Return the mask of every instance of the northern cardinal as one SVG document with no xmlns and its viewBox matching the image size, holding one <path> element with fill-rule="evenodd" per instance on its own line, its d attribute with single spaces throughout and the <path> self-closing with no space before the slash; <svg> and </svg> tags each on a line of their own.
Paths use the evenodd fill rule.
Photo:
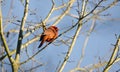
<svg viewBox="0 0 120 72">
<path fill-rule="evenodd" d="M 40 40 L 41 42 L 39 46 L 37 47 L 40 48 L 46 40 L 47 43 L 48 42 L 52 42 L 56 37 L 57 39 L 58 33 L 58 28 L 55 26 L 51 26 L 47 28 L 42 34 Z"/>
</svg>

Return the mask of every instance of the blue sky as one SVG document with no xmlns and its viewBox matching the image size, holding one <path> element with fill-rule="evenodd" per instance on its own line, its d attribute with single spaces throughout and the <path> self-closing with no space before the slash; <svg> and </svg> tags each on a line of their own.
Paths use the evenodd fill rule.
<svg viewBox="0 0 120 72">
<path fill-rule="evenodd" d="M 120 10 L 120 4 L 116 4 L 118 5 L 114 7 L 109 9 L 101 14 L 105 14 L 109 13 L 111 15 L 109 16 L 100 16 L 100 18 L 108 19 L 113 18 L 119 19 L 117 20 L 112 21 L 110 20 L 98 20 L 96 21 L 96 25 L 94 30 L 91 34 L 89 38 L 89 40 L 87 46 L 85 50 L 85 54 L 82 64 L 81 62 L 81 67 L 88 66 L 86 65 L 93 64 L 99 62 L 99 56 L 104 62 L 104 60 L 108 60 L 110 55 L 112 51 L 110 50 L 114 47 L 110 44 L 115 44 L 116 40 L 115 34 L 119 35 L 120 33 L 120 23 L 119 25 L 120 19 L 120 14 L 119 16 Z M 56 46 L 53 44 L 51 44 L 43 51 L 36 56 L 35 55 L 36 60 L 40 61 L 42 63 L 46 65 L 35 70 L 36 72 L 41 71 L 42 71 L 49 72 L 47 71 L 53 72 L 56 68 L 61 60 L 61 62 L 62 62 L 67 51 L 69 47 L 64 44 L 59 45 L 61 46 Z M 51 1 L 45 0 L 44 1 L 38 0 L 30 0 L 29 8 L 30 8 L 28 16 L 27 21 L 39 23 L 40 22 L 40 18 L 44 19 L 46 15 L 49 11 L 51 7 Z M 92 20 L 88 22 L 83 26 L 82 30 L 79 35 L 68 62 L 65 67 L 64 71 L 62 72 L 67 72 L 76 67 L 77 64 L 81 54 L 81 50 L 83 46 L 86 36 L 87 31 L 92 23 Z M 21 0 L 7 0 L 9 1 L 4 1 L 2 8 L 3 18 L 3 24 L 5 23 L 6 19 L 10 20 L 13 19 L 14 21 L 17 20 L 21 20 L 21 19 L 23 15 L 23 8 L 24 8 L 20 1 Z M 72 19 L 76 24 L 76 19 L 71 18 L 73 17 L 66 16 L 65 18 L 58 23 L 58 25 L 57 25 L 60 30 L 59 29 L 59 34 L 66 30 L 68 27 L 72 25 Z M 38 49 L 37 50 L 37 46 L 39 43 L 38 41 L 28 46 L 28 51 L 31 56 L 33 52 L 34 54 Z M 66 36 L 72 37 L 75 32 L 76 28 L 75 28 L 71 30 L 71 31 L 57 39 L 55 42 L 57 42 L 62 39 L 67 39 L 67 38 L 63 36 Z M 56 11 L 53 13 L 51 18 L 60 14 L 63 11 L 59 10 L 61 11 Z M 8 22 L 8 27 L 4 30 L 7 31 L 13 28 L 11 25 L 11 24 L 13 24 Z M 22 67 L 23 69 L 27 69 L 23 67 L 25 67 L 27 66 L 32 64 L 32 62 L 27 63 L 29 64 L 24 64 Z M 11 1 L 13 1 L 13 4 L 10 15 L 9 12 Z M 23 52 L 23 55 L 21 52 L 21 57 L 22 57 L 24 61 L 27 58 L 24 56 L 25 52 Z M 77 15 L 76 11 L 73 8 L 71 12 Z M 36 31 L 34 34 L 39 35 L 37 34 L 43 32 L 41 31 Z M 31 12 L 36 12 L 36 15 L 30 15 Z M 56 2 L 57 6 L 62 3 L 57 1 Z M 33 35 L 32 35 L 27 38 L 30 39 L 35 36 Z M 119 69 L 115 66 L 116 67 L 111 67 L 116 70 Z M 51 22 L 47 24 L 51 25 L 53 23 Z M 12 18 L 17 17 L 14 19 Z M 27 40 L 28 39 L 24 40 L 27 41 Z M 44 46 L 46 44 L 45 42 Z M 16 46 L 15 44 L 14 48 Z M 39 30 L 41 30 L 40 28 Z M 18 31 L 18 28 L 17 29 Z"/>
</svg>

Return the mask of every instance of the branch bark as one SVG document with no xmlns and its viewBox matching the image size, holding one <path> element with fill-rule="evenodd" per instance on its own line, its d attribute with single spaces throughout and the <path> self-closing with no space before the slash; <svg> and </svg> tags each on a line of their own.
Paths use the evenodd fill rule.
<svg viewBox="0 0 120 72">
<path fill-rule="evenodd" d="M 4 35 L 3 32 L 2 19 L 2 18 L 1 5 L 0 6 L 0 35 L 3 45 L 5 49 L 5 51 L 7 54 L 9 60 L 12 66 L 12 70 L 13 69 L 13 65 L 14 59 L 10 56 L 11 52 L 10 51 L 7 43 Z"/>
<path fill-rule="evenodd" d="M 109 61 L 103 71 L 104 72 L 108 72 L 111 67 L 115 62 L 117 60 L 117 56 L 119 55 L 117 55 L 119 50 L 120 42 L 120 34 L 119 36 L 116 43 L 112 54 L 110 59 L 109 60 Z"/>
<path fill-rule="evenodd" d="M 73 48 L 77 38 L 82 27 L 83 22 L 82 24 L 83 17 L 84 18 L 88 16 L 88 15 L 94 12 L 94 11 L 100 4 L 103 0 L 99 1 L 99 3 L 92 9 L 94 10 L 91 10 L 88 14 L 84 15 L 85 13 L 87 0 L 86 1 L 84 0 L 83 3 L 81 13 L 79 17 L 78 22 L 76 23 L 78 26 L 78 27 L 73 38 L 71 45 L 62 63 L 58 71 L 58 72 L 62 72 L 68 60 L 70 55 L 71 55 Z"/>
<path fill-rule="evenodd" d="M 69 0 L 68 5 L 66 9 L 57 19 L 53 24 L 54 25 L 58 24 L 63 17 L 69 12 L 72 6 L 75 1 L 76 0 Z"/>
<path fill-rule="evenodd" d="M 76 23 L 78 26 L 78 27 L 76 31 L 74 37 L 73 35 L 73 39 L 70 47 L 64 59 L 64 60 L 61 65 L 58 71 L 58 72 L 62 72 L 71 54 L 74 46 L 77 38 L 82 27 L 82 20 L 80 20 Z M 85 6 L 84 8 L 85 4 L 83 4 L 82 11 L 80 12 L 82 12 L 80 16 L 80 18 L 84 16 Z"/>
<path fill-rule="evenodd" d="M 20 66 L 20 54 L 22 43 L 23 37 L 24 27 L 26 19 L 27 19 L 28 9 L 29 0 L 26 0 L 25 3 L 24 13 L 21 24 L 19 32 L 19 34 L 17 46 L 15 59 L 14 66 L 14 72 L 18 72 L 18 70 Z"/>
</svg>

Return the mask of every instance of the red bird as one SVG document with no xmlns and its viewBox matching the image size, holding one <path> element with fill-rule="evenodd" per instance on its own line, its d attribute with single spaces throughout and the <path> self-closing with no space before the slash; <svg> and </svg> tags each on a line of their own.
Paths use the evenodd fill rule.
<svg viewBox="0 0 120 72">
<path fill-rule="evenodd" d="M 51 42 L 56 38 L 58 37 L 58 28 L 55 26 L 51 26 L 49 27 L 45 30 L 41 36 L 40 40 L 41 42 L 39 46 L 37 47 L 40 48 L 46 40 L 46 42 Z"/>
</svg>

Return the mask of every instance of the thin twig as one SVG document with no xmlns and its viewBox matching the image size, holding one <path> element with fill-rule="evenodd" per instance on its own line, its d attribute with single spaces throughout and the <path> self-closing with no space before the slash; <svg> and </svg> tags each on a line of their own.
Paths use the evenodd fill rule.
<svg viewBox="0 0 120 72">
<path fill-rule="evenodd" d="M 25 48 L 30 44 L 38 40 L 39 40 L 39 36 L 37 36 L 32 39 L 23 44 L 22 43 L 21 49 Z M 1 58 L 0 56 L 0 61 L 7 57 L 6 53 L 5 56 L 4 54 Z M 16 53 L 16 48 L 15 50 L 11 51 L 10 56 Z"/>
<path fill-rule="evenodd" d="M 58 24 L 63 17 L 69 12 L 72 6 L 75 1 L 76 0 L 69 0 L 68 5 L 66 9 L 57 19 L 53 24 L 54 25 Z"/>
<path fill-rule="evenodd" d="M 104 8 L 99 10 L 96 14 L 98 14 L 108 9 L 109 8 L 110 8 L 117 4 L 118 0 L 116 0 L 111 3 L 111 4 Z M 40 37 L 36 37 L 32 39 L 24 44 L 23 43 L 21 49 L 22 47 L 22 49 L 29 45 L 30 44 L 40 39 L 38 38 Z M 74 28 L 77 24 L 74 25 L 70 28 L 64 32 L 60 34 L 60 36 L 65 33 Z M 35 31 L 39 28 L 37 25 L 38 28 L 36 28 L 36 30 L 32 30 L 31 32 L 27 33 L 28 35 L 25 35 L 25 37 L 28 36 L 30 33 Z M 5 55 L 1 57 L 0 56 L 0 60 L 2 60 L 8 56 L 6 55 Z M 13 55 L 16 51 L 17 50 L 13 50 L 13 52 L 12 50 L 10 55 Z M 85 23 L 93 17 L 92 15 L 92 17 L 88 18 L 84 23 Z M 40 26 L 40 25 L 39 24 L 39 26 Z"/>
<path fill-rule="evenodd" d="M 75 43 L 79 34 L 80 31 L 82 27 L 82 20 L 78 20 L 78 22 L 76 23 L 78 26 L 76 31 L 73 37 L 71 45 L 67 52 L 67 53 L 59 69 L 58 68 L 58 72 L 62 72 L 71 54 Z M 82 10 L 82 14 L 81 12 L 80 18 L 84 16 L 85 7 L 83 6 L 86 4 L 83 4 Z"/>
<path fill-rule="evenodd" d="M 45 26 L 46 24 L 46 23 L 50 17 L 51 15 L 54 11 L 55 7 L 54 0 L 52 0 L 53 5 L 52 6 L 48 14 L 44 20 L 42 21 L 40 22 L 42 23 L 40 23 L 33 29 L 29 32 L 27 33 L 23 36 L 24 38 L 28 36 L 32 33 L 38 29 L 42 26 Z M 44 32 L 44 29 L 43 30 Z"/>
<path fill-rule="evenodd" d="M 91 32 L 93 31 L 95 26 L 96 19 L 95 17 L 92 23 L 88 33 L 87 34 L 85 41 L 82 48 L 82 51 L 79 62 L 78 63 L 77 67 L 80 67 L 80 65 L 82 61 L 85 54 L 85 49 L 87 45 Z"/>
<path fill-rule="evenodd" d="M 90 14 L 96 9 L 103 0 L 102 0 L 98 3 L 97 7 L 96 5 L 95 8 L 91 11 L 89 12 L 91 13 L 89 13 L 84 16 L 84 13 L 83 12 L 85 12 L 85 5 L 86 5 L 85 3 L 82 7 L 82 11 L 80 12 L 82 12 L 80 16 L 77 23 L 75 24 L 78 24 L 78 28 L 77 28 L 76 32 L 72 41 L 72 43 L 64 59 L 64 60 L 61 65 L 58 71 L 58 72 L 62 72 L 65 66 L 70 55 L 72 51 L 74 45 L 76 41 L 77 37 L 78 36 L 80 31 L 82 27 L 82 19 L 89 15 Z"/>
</svg>

